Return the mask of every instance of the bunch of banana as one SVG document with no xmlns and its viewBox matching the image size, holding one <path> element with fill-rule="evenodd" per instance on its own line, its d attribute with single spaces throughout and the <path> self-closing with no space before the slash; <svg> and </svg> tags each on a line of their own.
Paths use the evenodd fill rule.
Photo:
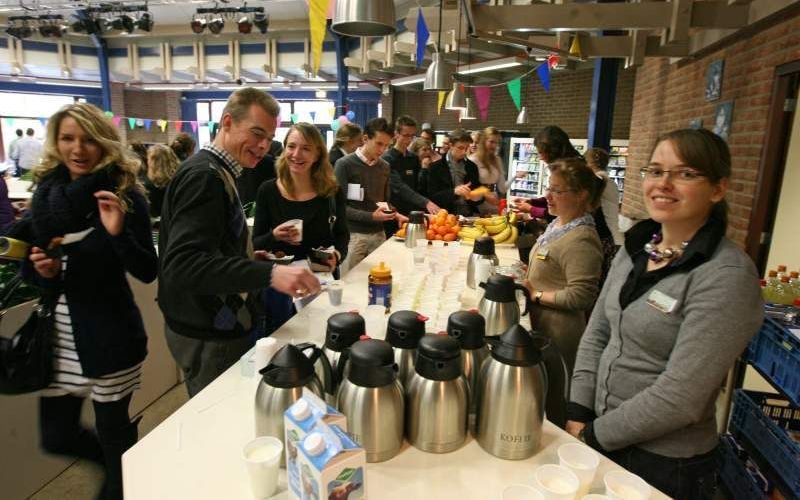
<svg viewBox="0 0 800 500">
<path fill-rule="evenodd" d="M 516 220 L 516 215 L 512 213 L 509 217 L 501 216 L 497 216 L 490 218 L 486 218 L 478 219 L 475 224 L 485 230 L 487 234 L 491 236 L 495 243 L 507 243 L 511 244 L 515 243 L 518 235 L 518 231 L 515 224 Z"/>
<path fill-rule="evenodd" d="M 485 235 L 487 233 L 480 227 L 471 227 L 465 226 L 459 231 L 458 236 L 462 242 L 467 243 L 473 243 L 475 239 L 479 238 Z"/>
</svg>

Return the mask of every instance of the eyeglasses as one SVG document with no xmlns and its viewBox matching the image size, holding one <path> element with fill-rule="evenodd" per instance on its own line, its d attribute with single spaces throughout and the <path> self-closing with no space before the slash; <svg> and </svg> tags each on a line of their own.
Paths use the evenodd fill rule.
<svg viewBox="0 0 800 500">
<path fill-rule="evenodd" d="M 654 180 L 660 180 L 666 177 L 671 178 L 673 181 L 681 183 L 689 183 L 694 182 L 706 176 L 706 175 L 691 169 L 666 170 L 661 168 L 653 167 L 645 167 L 640 170 L 640 174 L 643 179 Z"/>
<path fill-rule="evenodd" d="M 574 190 L 568 189 L 561 190 L 559 189 L 555 189 L 549 186 L 544 188 L 544 191 L 545 195 L 548 194 L 552 194 L 556 196 L 558 196 L 568 192 L 569 192 Z"/>
</svg>

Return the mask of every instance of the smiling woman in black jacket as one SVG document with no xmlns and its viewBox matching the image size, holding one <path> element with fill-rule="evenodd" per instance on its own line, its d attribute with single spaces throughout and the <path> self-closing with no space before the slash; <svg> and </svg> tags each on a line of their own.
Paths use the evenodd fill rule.
<svg viewBox="0 0 800 500">
<path fill-rule="evenodd" d="M 103 498 L 122 498 L 121 454 L 137 441 L 136 424 L 129 421 L 128 408 L 133 390 L 139 387 L 147 340 L 141 316 L 126 278 L 126 272 L 144 282 L 154 281 L 157 270 L 157 260 L 151 236 L 147 204 L 142 186 L 137 179 L 138 161 L 130 157 L 121 143 L 117 130 L 98 108 L 88 104 L 74 104 L 64 108 L 50 118 L 42 161 L 35 171 L 36 190 L 32 201 L 31 216 L 11 230 L 14 235 L 33 244 L 26 276 L 42 287 L 55 303 L 53 381 L 40 398 L 40 419 L 42 446 L 47 452 L 82 457 L 105 464 L 107 472 Z M 91 397 L 95 409 L 97 437 L 80 426 L 81 405 L 86 397 Z M 60 241 L 67 233 L 87 233 L 82 240 L 61 246 Z"/>
</svg>

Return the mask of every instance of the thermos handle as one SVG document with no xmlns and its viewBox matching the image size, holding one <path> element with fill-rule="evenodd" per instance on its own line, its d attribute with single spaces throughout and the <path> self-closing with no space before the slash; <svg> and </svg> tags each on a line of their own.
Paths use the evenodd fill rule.
<svg viewBox="0 0 800 500">
<path fill-rule="evenodd" d="M 515 283 L 514 288 L 517 290 L 521 290 L 526 297 L 525 306 L 524 312 L 522 312 L 521 316 L 528 314 L 529 310 L 528 306 L 531 301 L 530 292 L 525 286 L 517 283 Z"/>
<path fill-rule="evenodd" d="M 330 394 L 333 395 L 334 388 L 339 386 L 343 382 L 344 378 L 344 368 L 349 359 L 349 352 L 350 348 L 348 347 L 341 352 L 337 365 L 336 373 L 333 374 L 334 376 Z"/>
<path fill-rule="evenodd" d="M 329 394 L 333 394 L 334 388 L 333 371 L 330 362 L 324 352 L 313 343 L 309 342 L 303 342 L 305 343 L 296 344 L 296 347 L 302 351 L 312 349 L 311 355 L 307 357 L 313 364 L 317 362 L 317 360 L 321 360 L 324 372 L 326 376 L 326 380 L 329 381 L 327 386 L 322 389 Z"/>
</svg>

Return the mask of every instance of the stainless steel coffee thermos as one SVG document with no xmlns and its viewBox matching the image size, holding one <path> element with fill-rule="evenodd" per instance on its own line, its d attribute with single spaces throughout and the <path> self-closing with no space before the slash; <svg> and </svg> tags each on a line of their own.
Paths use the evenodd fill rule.
<svg viewBox="0 0 800 500">
<path fill-rule="evenodd" d="M 343 312 L 331 315 L 327 322 L 326 337 L 323 352 L 330 363 L 332 379 L 326 380 L 326 373 L 323 363 L 317 361 L 315 368 L 317 375 L 330 392 L 326 392 L 325 399 L 330 404 L 335 404 L 337 390 L 344 377 L 347 363 L 347 349 L 361 338 L 366 331 L 364 318 L 356 312 Z"/>
<path fill-rule="evenodd" d="M 399 380 L 405 388 L 414 370 L 416 351 L 421 338 L 425 335 L 425 324 L 426 318 L 413 311 L 398 311 L 391 314 L 388 320 L 386 339 L 394 349 L 395 360 L 399 368 Z"/>
<path fill-rule="evenodd" d="M 542 366 L 541 339 L 536 339 L 519 324 L 512 326 L 498 338 L 486 338 L 492 346 L 490 357 L 484 362 L 479 373 L 475 395 L 477 399 L 477 423 L 476 438 L 480 446 L 489 453 L 503 459 L 522 459 L 530 457 L 538 451 L 541 439 L 547 383 L 546 373 Z"/>
<path fill-rule="evenodd" d="M 461 373 L 461 354 L 458 342 L 453 338 L 443 335 L 427 335 L 419 341 L 415 370 L 406 388 L 406 429 L 409 442 L 420 450 L 435 453 L 446 453 L 457 449 L 464 443 L 467 433 L 467 425 L 469 397 L 467 383 Z"/>
<path fill-rule="evenodd" d="M 348 433 L 365 448 L 367 462 L 381 462 L 394 457 L 402 448 L 404 427 L 404 394 L 397 378 L 398 370 L 391 345 L 382 340 L 368 339 L 356 342 L 349 348 L 349 372 L 342 382 L 338 392 L 337 403 L 338 409 L 347 417 Z"/>
<path fill-rule="evenodd" d="M 470 391 L 470 414 L 474 413 L 476 408 L 476 399 L 473 394 L 476 389 L 478 374 L 482 364 L 489 355 L 489 349 L 484 339 L 485 335 L 485 319 L 479 314 L 474 311 L 456 311 L 449 316 L 447 326 L 447 334 L 457 340 L 460 346 L 462 372 L 468 384 Z"/>
</svg>

